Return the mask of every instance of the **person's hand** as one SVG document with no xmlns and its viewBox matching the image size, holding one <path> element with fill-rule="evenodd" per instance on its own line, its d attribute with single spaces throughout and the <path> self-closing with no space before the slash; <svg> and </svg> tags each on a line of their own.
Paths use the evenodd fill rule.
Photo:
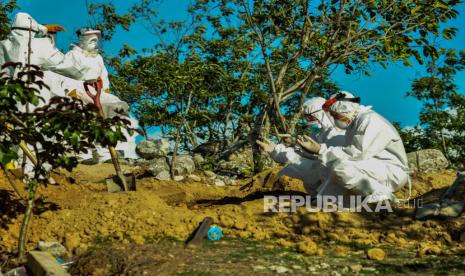
<svg viewBox="0 0 465 276">
<path fill-rule="evenodd" d="M 261 148 L 261 149 L 267 153 L 271 153 L 274 149 L 276 146 L 272 141 L 266 138 L 264 138 L 263 141 L 257 140 L 256 142 Z"/>
<path fill-rule="evenodd" d="M 306 135 L 302 136 L 301 136 L 297 139 L 297 143 L 305 150 L 310 153 L 317 154 L 320 150 L 321 147 L 320 144 L 315 141 L 311 138 Z"/>
</svg>

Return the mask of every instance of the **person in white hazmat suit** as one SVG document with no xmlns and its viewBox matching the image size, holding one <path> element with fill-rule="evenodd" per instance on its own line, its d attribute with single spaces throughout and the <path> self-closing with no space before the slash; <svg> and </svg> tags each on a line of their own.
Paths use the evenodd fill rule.
<svg viewBox="0 0 465 276">
<path fill-rule="evenodd" d="M 98 44 L 101 31 L 88 28 L 81 28 L 77 33 L 79 41 L 78 45 L 72 44 L 71 49 L 65 56 L 83 70 L 83 76 L 79 79 L 86 81 L 91 80 L 95 80 L 100 77 L 103 83 L 101 99 L 102 107 L 106 116 L 110 117 L 115 116 L 114 109 L 122 109 L 125 113 L 129 113 L 129 107 L 126 103 L 110 93 L 110 84 L 108 76 L 108 72 L 106 68 L 102 57 L 99 53 Z M 137 159 L 139 157 L 136 152 L 136 145 L 135 138 L 137 134 L 131 135 L 123 128 L 123 133 L 128 141 L 124 142 L 119 142 L 116 147 L 116 150 L 123 151 L 125 158 Z M 104 161 L 110 159 L 109 149 L 98 147 L 98 152 L 100 161 Z M 138 128 L 138 122 L 131 115 L 123 116 L 130 121 L 132 128 Z M 86 93 L 78 93 L 77 97 L 82 99 L 85 102 L 92 102 Z"/>
<path fill-rule="evenodd" d="M 279 177 L 285 175 L 302 180 L 306 191 L 312 194 L 316 193 L 317 188 L 325 177 L 325 169 L 317 159 L 315 155 L 308 154 L 299 147 L 287 147 L 283 144 L 276 145 L 271 141 L 267 139 L 263 141 L 257 141 L 264 151 L 268 153 L 275 162 L 283 164 L 287 164 L 278 174 Z M 335 127 L 334 124 L 328 114 L 322 110 L 322 105 L 327 101 L 323 98 L 319 97 L 315 97 L 305 102 L 303 106 L 303 116 L 308 127 L 310 127 L 311 135 L 315 140 L 328 146 L 340 146 L 344 144 L 345 140 L 345 131 Z"/>
<path fill-rule="evenodd" d="M 307 136 L 298 139 L 298 142 L 307 152 L 317 154 L 319 162 L 329 170 L 329 176 L 318 189 L 319 195 L 360 195 L 365 197 L 366 202 L 371 203 L 395 199 L 393 192 L 397 191 L 410 181 L 408 173 L 408 166 L 406 153 L 401 139 L 396 129 L 384 118 L 370 108 L 359 104 L 360 99 L 347 92 L 342 91 L 326 102 L 323 107 L 332 116 L 337 127 L 346 130 L 345 139 L 345 145 L 329 147 L 325 144 L 316 141 Z"/>
<path fill-rule="evenodd" d="M 52 89 L 54 83 L 59 83 L 62 78 L 81 78 L 83 74 L 80 69 L 61 52 L 56 48 L 52 40 L 47 36 L 48 28 L 40 24 L 33 18 L 28 13 L 17 13 L 11 27 L 11 32 L 6 39 L 0 42 L 0 65 L 9 62 L 19 62 L 25 65 L 28 63 L 39 66 L 44 73 L 43 82 L 50 86 L 50 89 L 44 88 L 40 90 L 40 95 L 44 100 L 39 103 L 39 107 L 47 103 L 52 96 L 65 96 L 65 91 L 62 89 Z M 25 169 L 26 174 L 31 175 L 33 168 L 33 164 L 28 160 Z M 11 67 L 4 70 L 9 76 L 13 76 L 18 72 Z M 20 110 L 26 110 L 26 107 L 18 103 Z M 44 167 L 48 167 L 46 163 Z M 28 108 L 35 108 L 31 106 Z"/>
<path fill-rule="evenodd" d="M 55 46 L 52 40 L 46 36 L 48 29 L 40 24 L 28 14 L 19 12 L 16 15 L 12 25 L 12 30 L 7 39 L 0 42 L 0 64 L 7 62 L 20 62 L 24 65 L 28 63 L 29 57 L 31 64 L 39 66 L 44 73 L 43 82 L 50 86 L 50 90 L 45 88 L 41 90 L 41 96 L 44 100 L 41 105 L 45 104 L 52 96 L 65 96 L 65 90 L 61 89 L 54 89 L 61 83 L 63 78 L 71 78 L 78 79 L 82 78 L 83 74 L 82 70 L 61 52 Z M 12 76 L 16 73 L 11 67 L 7 73 Z M 29 40 L 31 52 L 29 52 Z"/>
</svg>

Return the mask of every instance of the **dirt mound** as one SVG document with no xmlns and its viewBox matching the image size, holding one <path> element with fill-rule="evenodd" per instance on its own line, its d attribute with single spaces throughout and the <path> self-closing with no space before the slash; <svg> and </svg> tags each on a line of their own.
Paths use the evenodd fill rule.
<svg viewBox="0 0 465 276">
<path fill-rule="evenodd" d="M 45 199 L 36 211 L 30 225 L 28 249 L 34 248 L 39 240 L 53 240 L 61 242 L 70 250 L 76 253 L 83 253 L 90 245 L 103 240 L 119 241 L 123 244 L 135 243 L 142 244 L 161 236 L 168 236 L 184 241 L 206 216 L 210 216 L 223 230 L 225 236 L 259 240 L 272 239 L 281 246 L 296 248 L 306 254 L 320 254 L 329 248 L 345 251 L 349 248 L 360 248 L 389 244 L 421 251 L 426 246 L 438 248 L 440 253 L 464 251 L 463 242 L 465 238 L 465 217 L 448 221 L 429 221 L 421 222 L 412 220 L 413 208 L 399 206 L 394 213 L 307 213 L 303 208 L 294 213 L 263 213 L 263 198 L 264 194 L 304 194 L 300 182 L 286 178 L 277 182 L 282 190 L 271 192 L 267 189 L 256 189 L 253 183 L 246 189 L 240 190 L 241 185 L 230 187 L 208 186 L 202 183 L 165 181 L 159 181 L 149 178 L 138 180 L 138 190 L 133 192 L 109 194 L 102 180 L 113 172 L 110 163 L 96 166 L 79 166 L 73 173 L 57 176 L 60 185 L 40 189 Z M 0 251 L 10 252 L 15 250 L 22 216 L 21 204 L 4 178 L 0 176 L 1 217 L 0 240 Z M 451 170 L 414 176 L 412 196 L 417 196 L 432 193 L 451 184 L 456 176 Z M 256 183 L 266 182 L 271 179 L 267 173 L 254 177 Z M 408 190 L 404 189 L 398 197 L 406 196 Z"/>
</svg>

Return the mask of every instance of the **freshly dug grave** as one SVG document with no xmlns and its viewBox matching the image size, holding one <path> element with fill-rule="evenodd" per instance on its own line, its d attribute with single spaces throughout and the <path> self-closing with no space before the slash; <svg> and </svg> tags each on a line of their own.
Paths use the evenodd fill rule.
<svg viewBox="0 0 465 276">
<path fill-rule="evenodd" d="M 171 237 L 184 241 L 206 216 L 210 216 L 223 230 L 225 237 L 252 240 L 267 240 L 276 245 L 294 249 L 307 255 L 333 254 L 339 252 L 346 254 L 361 248 L 392 246 L 415 251 L 418 256 L 433 254 L 438 255 L 457 254 L 465 252 L 465 217 L 443 221 L 416 221 L 412 219 L 414 208 L 410 207 L 399 207 L 392 213 L 308 213 L 302 208 L 294 213 L 263 213 L 263 198 L 264 194 L 292 194 L 305 195 L 300 182 L 285 177 L 279 180 L 271 192 L 269 182 L 272 178 L 267 172 L 257 176 L 249 189 L 241 189 L 241 185 L 225 187 L 218 187 L 191 182 L 158 181 L 152 178 L 138 179 L 138 191 L 122 193 L 108 193 L 102 181 L 113 172 L 111 163 L 91 166 L 81 165 L 71 173 L 65 173 L 55 176 L 61 185 L 40 189 L 45 199 L 36 210 L 30 224 L 28 249 L 34 249 L 39 240 L 62 242 L 70 252 L 81 254 L 94 244 L 103 240 L 126 244 L 144 244 L 160 237 Z M 0 228 L 0 252 L 12 252 L 16 250 L 18 235 L 24 208 L 2 174 L 0 180 L 1 223 Z M 435 197 L 456 178 L 452 170 L 415 175 L 413 183 L 413 196 L 417 197 L 429 193 L 427 197 Z M 406 188 L 398 197 L 403 197 L 408 192 Z"/>
</svg>

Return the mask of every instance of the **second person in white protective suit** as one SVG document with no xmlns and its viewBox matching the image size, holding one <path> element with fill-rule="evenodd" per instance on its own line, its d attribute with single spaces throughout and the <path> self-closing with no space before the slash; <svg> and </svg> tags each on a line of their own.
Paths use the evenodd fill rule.
<svg viewBox="0 0 465 276">
<path fill-rule="evenodd" d="M 321 184 L 321 180 L 325 178 L 325 170 L 317 159 L 315 155 L 308 154 L 299 147 L 287 147 L 283 144 L 276 145 L 270 140 L 256 141 L 270 156 L 274 161 L 283 164 L 287 164 L 278 174 L 278 176 L 288 176 L 302 180 L 305 188 L 308 192 L 312 194 L 316 192 L 316 188 Z M 315 97 L 305 102 L 303 106 L 303 116 L 307 125 L 312 132 L 311 136 L 317 141 L 328 146 L 343 146 L 345 139 L 345 131 L 335 127 L 331 119 L 327 113 L 323 111 L 322 107 L 326 100 L 320 97 Z"/>
<path fill-rule="evenodd" d="M 397 191 L 409 182 L 407 156 L 401 139 L 396 129 L 384 118 L 370 108 L 359 104 L 359 99 L 347 92 L 340 92 L 325 103 L 324 108 L 329 111 L 334 120 L 337 127 L 346 130 L 346 145 L 329 147 L 314 140 L 309 137 L 299 139 L 298 143 L 307 151 L 318 155 L 318 160 L 329 170 L 329 176 L 318 189 L 319 195 L 345 195 L 352 194 L 365 196 L 367 202 L 377 202 L 388 199 L 394 199 L 393 192 Z"/>
<path fill-rule="evenodd" d="M 126 103 L 110 93 L 110 85 L 108 76 L 108 72 L 106 68 L 102 57 L 99 53 L 98 42 L 101 31 L 88 28 L 81 28 L 77 33 L 79 41 L 78 45 L 71 44 L 71 50 L 65 55 L 82 69 L 83 67 L 83 75 L 80 79 L 86 81 L 91 80 L 95 80 L 100 77 L 103 83 L 101 101 L 104 112 L 107 117 L 115 116 L 114 109 L 122 109 L 128 113 L 129 111 L 129 107 Z M 119 142 L 116 147 L 116 150 L 124 152 L 124 158 L 138 159 L 138 156 L 135 150 L 136 146 L 135 138 L 136 134 L 131 136 L 126 130 L 122 130 L 127 140 L 126 142 Z M 110 158 L 108 149 L 98 148 L 98 152 L 101 157 L 101 162 Z M 128 115 L 126 117 L 131 123 L 131 128 L 138 128 L 138 121 Z M 77 96 L 86 102 L 90 101 L 87 95 L 81 94 Z"/>
</svg>

